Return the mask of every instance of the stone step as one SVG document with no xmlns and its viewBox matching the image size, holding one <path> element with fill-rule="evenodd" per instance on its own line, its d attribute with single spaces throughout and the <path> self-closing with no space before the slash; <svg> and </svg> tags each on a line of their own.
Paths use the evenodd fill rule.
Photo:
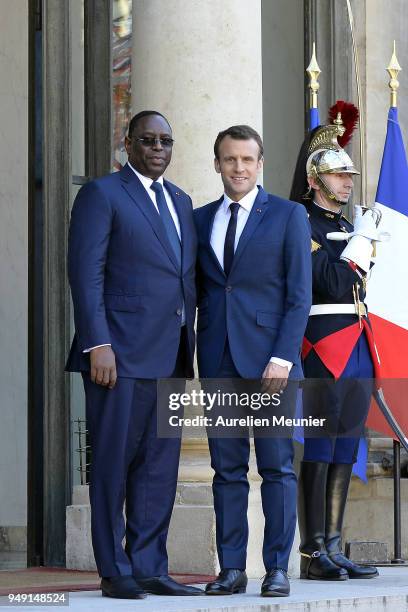
<svg viewBox="0 0 408 612">
<path fill-rule="evenodd" d="M 143 612 L 203 612 L 211 611 L 230 612 L 348 612 L 402 612 L 408 610 L 408 570 L 404 568 L 379 568 L 380 577 L 369 580 L 350 580 L 343 582 L 326 582 L 291 579 L 291 597 L 262 599 L 259 595 L 261 580 L 250 580 L 246 594 L 240 595 L 217 597 L 202 596 L 194 597 L 167 597 L 149 596 L 145 599 L 136 601 L 128 600 L 115 601 L 101 597 L 100 592 L 91 592 L 69 593 L 69 612 L 79 611 L 110 612 L 115 609 Z M 48 612 L 49 608 L 40 605 L 36 607 L 36 612 Z M 0 606 L 4 603 L 0 599 Z"/>
</svg>

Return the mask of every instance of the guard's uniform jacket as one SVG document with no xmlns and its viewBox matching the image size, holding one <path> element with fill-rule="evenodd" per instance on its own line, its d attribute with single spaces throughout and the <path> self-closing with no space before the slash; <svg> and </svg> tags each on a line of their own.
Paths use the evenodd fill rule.
<svg viewBox="0 0 408 612">
<path fill-rule="evenodd" d="M 313 304 L 305 333 L 302 350 L 304 372 L 307 379 L 326 379 L 327 383 L 307 380 L 303 393 L 303 411 L 309 415 L 328 418 L 327 437 L 306 437 L 304 447 L 304 461 L 312 461 L 347 464 L 356 462 L 359 439 L 362 434 L 370 403 L 372 384 L 378 359 L 364 301 L 365 295 L 365 280 L 354 264 L 340 259 L 347 242 L 329 240 L 325 235 L 330 232 L 353 232 L 353 226 L 342 214 L 328 211 L 311 202 L 308 210 L 312 233 Z M 320 308 L 325 314 L 313 314 Z M 333 379 L 339 380 L 335 386 Z"/>
<path fill-rule="evenodd" d="M 353 231 L 353 225 L 343 216 L 342 212 L 336 213 L 323 209 L 312 202 L 307 208 L 308 210 L 312 233 L 313 304 L 305 333 L 302 352 L 306 377 L 322 377 L 329 376 L 340 377 L 355 346 L 364 331 L 375 367 L 378 360 L 365 305 L 365 279 L 352 263 L 339 259 L 347 242 L 330 240 L 326 237 L 326 233 L 343 231 L 348 233 Z M 313 314 L 314 305 L 328 305 L 327 310 L 331 309 L 334 314 Z M 350 313 L 336 312 L 336 305 L 349 305 Z M 354 304 L 354 312 L 350 311 Z"/>
</svg>

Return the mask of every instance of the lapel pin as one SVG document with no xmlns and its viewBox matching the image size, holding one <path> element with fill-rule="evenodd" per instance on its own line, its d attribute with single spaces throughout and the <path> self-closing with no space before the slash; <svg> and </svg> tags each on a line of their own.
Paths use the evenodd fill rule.
<svg viewBox="0 0 408 612">
<path fill-rule="evenodd" d="M 256 210 L 257 213 L 261 213 L 262 211 L 262 209 L 258 208 Z"/>
<path fill-rule="evenodd" d="M 178 192 L 176 192 L 176 195 L 179 196 L 181 194 Z"/>
</svg>

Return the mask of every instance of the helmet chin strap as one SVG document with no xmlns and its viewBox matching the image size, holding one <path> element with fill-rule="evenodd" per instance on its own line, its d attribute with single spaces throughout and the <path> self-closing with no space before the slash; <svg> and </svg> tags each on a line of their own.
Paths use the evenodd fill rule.
<svg viewBox="0 0 408 612">
<path fill-rule="evenodd" d="M 344 202 L 338 199 L 334 192 L 330 190 L 330 189 L 326 183 L 319 174 L 315 173 L 315 179 L 321 189 L 326 196 L 330 201 L 334 203 L 342 206 L 346 206 L 348 202 Z"/>
</svg>

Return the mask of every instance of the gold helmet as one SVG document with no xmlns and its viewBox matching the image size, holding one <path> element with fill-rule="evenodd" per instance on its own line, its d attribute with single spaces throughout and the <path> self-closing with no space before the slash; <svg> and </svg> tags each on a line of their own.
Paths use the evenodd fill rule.
<svg viewBox="0 0 408 612">
<path fill-rule="evenodd" d="M 321 175 L 337 173 L 345 173 L 358 175 L 360 172 L 355 167 L 351 158 L 339 144 L 338 139 L 345 135 L 346 129 L 343 124 L 342 116 L 339 110 L 332 124 L 319 127 L 313 136 L 308 149 L 308 155 L 306 165 L 306 173 L 317 181 L 319 185 L 328 198 L 341 204 L 337 197 L 330 189 L 324 180 Z M 332 106 L 331 111 L 337 108 Z"/>
</svg>

